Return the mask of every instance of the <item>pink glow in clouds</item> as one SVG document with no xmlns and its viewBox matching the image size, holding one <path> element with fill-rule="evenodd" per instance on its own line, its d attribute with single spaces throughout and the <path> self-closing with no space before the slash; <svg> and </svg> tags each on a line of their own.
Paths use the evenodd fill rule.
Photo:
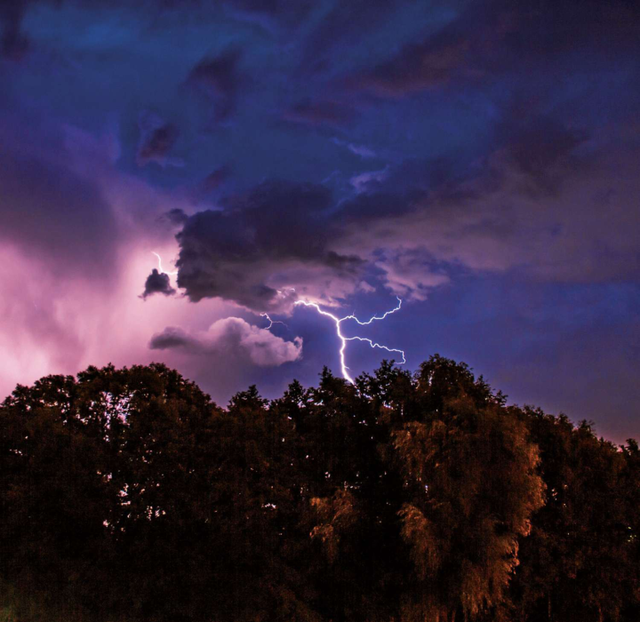
<svg viewBox="0 0 640 622">
<path fill-rule="evenodd" d="M 4 190 L 0 214 L 0 400 L 10 393 L 17 383 L 28 384 L 49 373 L 74 374 L 90 365 L 102 366 L 110 362 L 118 366 L 159 361 L 175 364 L 173 353 L 150 352 L 148 345 L 151 335 L 170 325 L 184 325 L 204 329 L 216 320 L 231 314 L 231 307 L 213 299 L 195 306 L 181 296 L 140 298 L 146 277 L 158 263 L 151 251 L 160 252 L 167 267 L 177 252 L 173 227 L 160 215 L 180 205 L 184 199 L 154 190 L 143 182 L 116 170 L 119 146 L 111 130 L 98 138 L 66 125 L 49 128 L 45 138 L 34 135 L 14 120 L 0 125 L 2 143 L 16 145 L 14 151 L 3 156 L 12 164 L 13 180 L 0 173 Z M 77 227 L 80 220 L 84 230 Z"/>
<path fill-rule="evenodd" d="M 143 302 L 138 296 L 145 278 L 154 264 L 154 258 L 144 246 L 130 250 L 122 249 L 114 260 L 121 268 L 116 277 L 99 287 L 92 281 L 76 275 L 68 279 L 54 279 L 44 261 L 27 257 L 19 250 L 5 245 L 0 250 L 0 321 L 4 328 L 0 333 L 0 394 L 3 398 L 11 392 L 17 383 L 28 384 L 49 373 L 74 374 L 90 365 L 103 365 L 111 362 L 118 366 L 162 360 L 172 361 L 172 353 L 151 352 L 147 347 L 151 335 L 162 330 L 168 325 L 207 325 L 229 314 L 228 306 L 216 301 L 207 301 L 195 306 L 179 296 L 170 298 L 152 297 Z M 171 253 L 167 247 L 164 256 L 170 257 Z"/>
</svg>

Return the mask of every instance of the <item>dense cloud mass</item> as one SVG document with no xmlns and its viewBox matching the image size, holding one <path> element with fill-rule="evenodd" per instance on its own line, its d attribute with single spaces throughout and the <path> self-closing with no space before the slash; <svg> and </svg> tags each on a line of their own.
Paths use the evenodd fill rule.
<svg viewBox="0 0 640 622">
<path fill-rule="evenodd" d="M 612 46 L 630 52 L 638 50 L 637 29 L 638 8 L 626 0 L 603 3 L 596 0 L 557 3 L 552 0 L 544 0 L 533 5 L 525 0 L 489 0 L 479 3 L 469 3 L 457 18 L 440 31 L 406 44 L 395 54 L 376 65 L 349 76 L 345 82 L 352 88 L 365 90 L 383 98 L 402 98 L 418 92 L 471 82 L 480 85 L 518 71 L 544 71 L 550 74 L 561 67 L 567 56 L 582 50 L 594 56 L 605 57 L 611 53 Z"/>
<path fill-rule="evenodd" d="M 543 138 L 535 141 L 533 132 L 524 137 L 530 141 L 530 147 L 519 140 L 491 155 L 479 173 L 461 183 L 449 184 L 416 197 L 412 209 L 398 216 L 383 214 L 372 216 L 360 204 L 356 222 L 348 225 L 350 248 L 373 248 L 384 245 L 389 249 L 403 249 L 396 258 L 430 258 L 449 265 L 461 265 L 476 271 L 504 271 L 518 269 L 539 277 L 563 281 L 578 282 L 633 278 L 639 270 L 637 237 L 639 221 L 632 204 L 640 193 L 640 185 L 634 173 L 634 151 L 628 148 L 615 148 L 610 143 L 596 155 L 580 148 L 584 145 L 572 135 L 557 134 L 547 143 L 544 123 L 539 129 Z M 433 284 L 417 275 L 408 285 L 409 291 Z M 359 200 L 372 204 L 376 199 L 373 195 Z M 385 272 L 391 265 L 383 260 Z"/>
<path fill-rule="evenodd" d="M 358 195 L 338 205 L 326 188 L 297 186 L 274 182 L 261 184 L 244 197 L 231 197 L 221 211 L 200 212 L 191 217 L 177 236 L 181 246 L 179 284 L 193 300 L 218 296 L 257 310 L 285 310 L 291 298 L 306 294 L 331 297 L 334 280 L 339 289 L 337 296 L 354 289 L 368 266 L 378 269 L 377 279 L 394 294 L 423 301 L 432 289 L 449 281 L 447 266 L 463 266 L 471 270 L 503 272 L 518 269 L 535 276 L 554 280 L 583 282 L 631 278 L 638 273 L 638 218 L 633 206 L 640 189 L 634 170 L 635 154 L 632 145 L 612 144 L 608 138 L 590 141 L 576 131 L 564 131 L 546 119 L 538 119 L 512 137 L 510 142 L 487 156 L 473 174 L 460 180 L 435 179 L 429 189 L 421 188 L 421 171 L 411 168 L 362 174 L 351 181 Z M 315 288 L 313 275 L 325 274 L 322 292 Z M 404 183 L 410 191 L 392 192 Z"/>
<path fill-rule="evenodd" d="M 177 291 L 171 287 L 170 278 L 168 274 L 159 272 L 158 270 L 154 268 L 151 273 L 146 279 L 143 293 L 140 297 L 145 298 L 156 293 L 160 293 L 168 296 L 172 295 Z"/>
<path fill-rule="evenodd" d="M 267 330 L 249 324 L 241 318 L 230 317 L 214 322 L 207 331 L 194 333 L 175 327 L 169 327 L 152 337 L 150 347 L 157 350 L 172 349 L 179 349 L 197 354 L 227 356 L 234 358 L 241 354 L 247 356 L 253 364 L 266 367 L 279 365 L 299 359 L 302 353 L 302 339 L 297 337 L 291 342 L 286 341 Z"/>
<path fill-rule="evenodd" d="M 165 122 L 161 117 L 151 111 L 144 111 L 139 118 L 140 139 L 138 145 L 137 162 L 140 167 L 150 162 L 155 162 L 162 166 L 166 166 L 167 163 L 180 164 L 179 161 L 170 161 L 167 156 L 177 140 L 178 134 L 178 130 L 173 124 Z"/>
<path fill-rule="evenodd" d="M 230 49 L 215 57 L 202 59 L 189 74 L 188 80 L 195 88 L 203 93 L 211 102 L 214 108 L 214 121 L 219 122 L 226 120 L 234 111 L 236 104 L 236 99 L 239 82 L 238 67 L 241 56 L 241 51 L 237 49 Z"/>
<path fill-rule="evenodd" d="M 314 301 L 337 315 L 368 317 L 403 298 L 402 311 L 383 323 L 347 329 L 406 350 L 409 365 L 436 351 L 473 363 L 519 400 L 538 402 L 541 393 L 551 396 L 546 408 L 569 410 L 578 394 L 582 416 L 598 419 L 604 393 L 620 395 L 608 432 L 617 434 L 633 425 L 628 404 L 638 400 L 637 308 L 640 303 L 640 183 L 636 172 L 640 140 L 640 4 L 626 0 L 507 1 L 226 0 L 222 2 L 123 0 L 20 0 L 0 3 L 0 143 L 0 291 L 0 325 L 12 327 L 0 339 L 11 381 L 48 369 L 72 373 L 84 364 L 141 356 L 181 362 L 185 373 L 225 400 L 239 386 L 264 381 L 266 391 L 280 392 L 284 377 L 263 366 L 257 376 L 252 314 L 271 313 L 282 342 L 266 342 L 275 359 L 295 363 L 294 374 L 309 383 L 320 365 L 340 365 L 332 323 L 294 305 L 296 300 Z M 377 355 L 350 341 L 346 356 L 354 374 L 378 363 Z M 584 352 L 610 367 L 600 387 Z M 150 335 L 181 343 L 148 352 Z M 245 352 L 239 357 L 195 356 L 220 350 Z M 173 276 L 154 269 L 156 252 Z M 213 323 L 225 337 L 201 329 Z M 216 325 L 227 316 L 242 323 Z"/>
<path fill-rule="evenodd" d="M 357 256 L 337 253 L 330 246 L 332 235 L 337 235 L 336 224 L 330 217 L 331 195 L 327 188 L 317 185 L 270 181 L 259 185 L 246 194 L 228 197 L 223 210 L 199 212 L 190 217 L 177 237 L 180 245 L 178 284 L 194 302 L 206 297 L 221 297 L 257 311 L 287 311 L 294 300 L 308 292 L 328 296 L 332 295 L 334 285 L 339 291 L 357 281 L 362 262 Z M 314 282 L 321 279 L 322 289 Z"/>
</svg>

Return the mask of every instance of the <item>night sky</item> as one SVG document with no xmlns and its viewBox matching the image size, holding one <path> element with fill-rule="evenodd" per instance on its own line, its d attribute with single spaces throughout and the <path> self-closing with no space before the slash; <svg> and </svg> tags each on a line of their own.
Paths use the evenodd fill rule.
<svg viewBox="0 0 640 622">
<path fill-rule="evenodd" d="M 503 0 L 476 2 L 375 0 L 67 1 L 8 0 L 0 3 L 0 396 L 50 373 L 74 374 L 90 365 L 164 362 L 194 380 L 220 404 L 255 382 L 266 397 L 276 397 L 293 378 L 314 385 L 324 364 L 340 375 L 339 343 L 332 320 L 294 302 L 316 302 L 329 313 L 369 318 L 403 304 L 398 312 L 364 327 L 345 320 L 342 330 L 405 351 L 410 370 L 435 353 L 466 362 L 514 402 L 595 421 L 597 432 L 617 442 L 640 435 L 640 109 L 640 4 L 631 0 Z M 351 375 L 374 370 L 388 353 L 351 340 L 345 352 Z"/>
</svg>

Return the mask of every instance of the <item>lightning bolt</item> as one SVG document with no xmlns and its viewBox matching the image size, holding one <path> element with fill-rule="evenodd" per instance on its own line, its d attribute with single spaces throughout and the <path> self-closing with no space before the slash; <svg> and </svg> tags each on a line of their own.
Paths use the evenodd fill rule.
<svg viewBox="0 0 640 622">
<path fill-rule="evenodd" d="M 358 341 L 367 343 L 373 349 L 378 348 L 386 351 L 390 353 L 399 353 L 402 357 L 401 365 L 406 363 L 405 351 L 390 347 L 373 341 L 369 338 L 362 337 L 357 335 L 349 337 L 345 336 L 340 329 L 343 321 L 352 320 L 361 326 L 366 326 L 371 324 L 375 321 L 381 321 L 385 319 L 390 315 L 400 310 L 402 305 L 402 300 L 397 296 L 398 303 L 397 306 L 390 310 L 385 312 L 380 316 L 374 315 L 368 320 L 364 321 L 359 319 L 354 313 L 340 318 L 320 308 L 318 303 L 306 301 L 301 299 L 294 302 L 294 306 L 302 305 L 313 308 L 321 315 L 329 318 L 334 322 L 336 329 L 336 333 L 341 343 L 339 351 L 342 375 L 349 383 L 354 384 L 354 380 L 349 373 L 349 369 L 346 363 L 346 350 L 347 342 L 352 341 Z M 265 318 L 269 323 L 265 330 L 270 330 L 274 324 L 280 324 L 287 326 L 285 323 L 279 320 L 273 320 L 268 313 L 264 312 L 259 315 Z M 173 276 L 177 275 L 178 271 L 167 272 L 163 270 L 161 256 L 154 251 L 150 251 L 157 257 L 159 272 Z M 278 294 L 283 295 L 282 291 L 278 289 Z M 289 290 L 295 292 L 294 287 Z"/>
<path fill-rule="evenodd" d="M 178 271 L 166 272 L 163 270 L 162 266 L 162 262 L 161 258 L 159 254 L 153 251 L 151 251 L 157 258 L 158 259 L 159 271 L 161 273 L 163 273 L 174 276 L 178 274 Z"/>
<path fill-rule="evenodd" d="M 268 313 L 264 312 L 266 313 L 260 313 L 260 316 L 265 318 L 269 321 L 269 325 L 267 326 L 265 330 L 270 330 L 274 324 L 281 324 L 285 326 L 286 328 L 287 324 L 283 322 L 278 320 L 274 320 L 270 317 Z"/>
<path fill-rule="evenodd" d="M 323 310 L 317 303 L 302 300 L 298 300 L 293 304 L 296 306 L 302 305 L 313 308 L 321 315 L 329 318 L 335 323 L 336 329 L 336 333 L 341 343 L 339 353 L 341 365 L 342 376 L 353 385 L 355 380 L 350 376 L 346 362 L 346 349 L 348 341 L 356 341 L 365 342 L 369 344 L 371 348 L 376 348 L 384 350 L 391 353 L 399 353 L 402 357 L 401 365 L 406 363 L 405 354 L 403 350 L 388 347 L 382 344 L 377 343 L 368 338 L 357 336 L 348 337 L 343 334 L 341 330 L 342 321 L 351 320 L 362 326 L 369 325 L 375 321 L 380 321 L 401 309 L 402 299 L 398 298 L 398 305 L 393 309 L 386 312 L 381 316 L 374 316 L 366 321 L 359 320 L 354 314 L 349 315 L 339 318 L 331 313 Z"/>
</svg>

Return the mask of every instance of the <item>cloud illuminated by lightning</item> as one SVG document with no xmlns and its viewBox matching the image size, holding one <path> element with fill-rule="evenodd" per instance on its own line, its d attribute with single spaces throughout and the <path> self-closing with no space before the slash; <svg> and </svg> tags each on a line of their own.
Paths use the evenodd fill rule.
<svg viewBox="0 0 640 622">
<path fill-rule="evenodd" d="M 367 343 L 373 349 L 378 348 L 386 351 L 390 353 L 399 353 L 402 358 L 401 365 L 406 363 L 405 351 L 398 349 L 389 347 L 385 345 L 375 342 L 369 338 L 363 337 L 357 335 L 349 337 L 342 334 L 341 327 L 342 322 L 348 320 L 352 320 L 361 326 L 366 326 L 371 324 L 375 321 L 381 321 L 385 319 L 390 315 L 400 310 L 402 305 L 402 300 L 397 296 L 398 303 L 397 306 L 390 310 L 385 312 L 380 316 L 374 315 L 369 320 L 363 321 L 353 314 L 348 315 L 341 318 L 321 309 L 318 303 L 306 301 L 301 299 L 294 302 L 294 306 L 302 305 L 313 308 L 321 315 L 328 317 L 335 323 L 336 329 L 336 333 L 341 343 L 339 353 L 341 365 L 342 376 L 353 385 L 354 380 L 349 373 L 349 369 L 346 363 L 346 347 L 348 341 L 358 341 Z M 287 324 L 279 320 L 273 320 L 268 313 L 264 312 L 259 315 L 265 318 L 269 323 L 265 330 L 270 330 L 274 324 L 281 324 L 287 327 Z M 158 259 L 159 272 L 174 276 L 178 274 L 178 271 L 167 272 L 163 270 L 161 257 L 157 252 L 151 251 Z M 280 296 L 284 295 L 284 291 L 278 290 Z M 290 291 L 295 292 L 295 288 L 289 288 Z"/>
<path fill-rule="evenodd" d="M 157 258 L 158 259 L 159 271 L 161 273 L 167 274 L 173 276 L 177 275 L 179 271 L 174 271 L 170 272 L 164 271 L 162 267 L 162 262 L 161 258 L 159 254 L 153 251 L 151 251 Z"/>
<path fill-rule="evenodd" d="M 273 320 L 268 313 L 264 312 L 266 313 L 260 313 L 260 316 L 265 318 L 269 321 L 269 325 L 266 328 L 266 330 L 270 330 L 274 324 L 283 324 L 281 325 L 287 326 L 287 324 L 281 321 L 277 320 Z"/>
<path fill-rule="evenodd" d="M 342 375 L 345 379 L 354 385 L 354 380 L 350 375 L 346 364 L 345 355 L 346 347 L 348 341 L 359 341 L 368 343 L 371 348 L 378 348 L 390 352 L 394 352 L 400 354 L 402 358 L 401 364 L 406 363 L 405 354 L 403 350 L 392 348 L 386 346 L 372 341 L 371 339 L 359 336 L 346 337 L 341 331 L 341 325 L 344 320 L 353 320 L 358 324 L 362 326 L 368 325 L 375 321 L 379 321 L 384 320 L 387 316 L 400 310 L 403 301 L 398 297 L 398 305 L 393 309 L 384 313 L 382 316 L 374 316 L 366 321 L 361 321 L 353 314 L 340 318 L 326 311 L 322 310 L 317 303 L 299 300 L 294 303 L 295 306 L 301 305 L 314 308 L 319 314 L 331 318 L 335 324 L 336 328 L 336 333 L 341 342 L 341 346 L 339 351 Z"/>
</svg>

